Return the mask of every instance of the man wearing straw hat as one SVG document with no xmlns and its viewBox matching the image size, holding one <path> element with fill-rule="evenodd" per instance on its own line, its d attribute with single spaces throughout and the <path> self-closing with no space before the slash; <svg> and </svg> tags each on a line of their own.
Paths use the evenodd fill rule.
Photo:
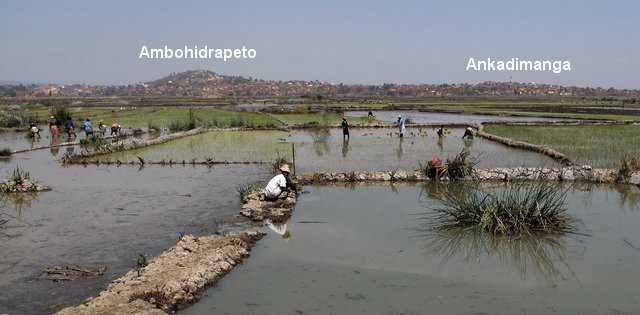
<svg viewBox="0 0 640 315">
<path fill-rule="evenodd" d="M 283 164 L 278 168 L 282 173 L 273 177 L 268 183 L 264 190 L 265 200 L 272 201 L 278 200 L 281 196 L 283 192 L 289 192 L 290 181 L 288 180 L 290 172 L 289 164 Z"/>
</svg>

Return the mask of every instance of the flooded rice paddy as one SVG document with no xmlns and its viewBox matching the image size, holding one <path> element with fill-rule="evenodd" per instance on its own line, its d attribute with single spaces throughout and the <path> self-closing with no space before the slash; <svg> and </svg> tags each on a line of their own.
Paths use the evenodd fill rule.
<svg viewBox="0 0 640 315">
<path fill-rule="evenodd" d="M 633 193 L 617 186 L 587 186 L 570 189 L 567 200 L 570 213 L 579 219 L 578 231 L 585 234 L 505 241 L 467 232 L 435 235 L 426 231 L 420 214 L 437 205 L 434 199 L 444 187 L 427 184 L 415 186 L 360 185 L 351 187 L 323 186 L 304 187 L 308 192 L 300 197 L 293 216 L 286 226 L 278 226 L 253 249 L 251 258 L 225 278 L 199 302 L 181 313 L 188 314 L 512 314 L 628 314 L 640 312 L 640 294 L 637 288 L 640 276 L 636 268 L 640 262 L 640 200 L 636 186 Z"/>
<path fill-rule="evenodd" d="M 395 129 L 351 129 L 349 141 L 344 140 L 340 129 L 328 129 L 281 131 L 242 131 L 210 132 L 176 140 L 160 145 L 135 150 L 116 153 L 99 158 L 126 161 L 136 161 L 138 156 L 154 161 L 176 161 L 212 158 L 217 161 L 261 161 L 270 162 L 281 156 L 292 161 L 292 147 L 291 143 L 295 143 L 296 167 L 297 172 L 353 170 L 415 169 L 423 162 L 437 156 L 444 158 L 454 155 L 467 148 L 474 156 L 479 157 L 480 167 L 515 166 L 557 166 L 556 162 L 549 157 L 532 152 L 510 148 L 481 138 L 470 140 L 462 140 L 463 129 L 451 129 L 443 139 L 438 139 L 433 129 L 421 128 L 409 128 L 406 137 L 400 140 Z"/>
<path fill-rule="evenodd" d="M 557 121 L 558 119 L 538 117 L 505 116 L 489 115 L 478 115 L 462 114 L 446 113 L 430 112 L 408 111 L 374 111 L 375 119 L 386 122 L 396 122 L 398 115 L 409 118 L 411 123 L 420 124 L 478 124 L 488 122 L 520 122 L 543 121 Z M 367 117 L 369 111 L 348 111 L 344 114 L 351 117 Z"/>
<path fill-rule="evenodd" d="M 29 171 L 32 176 L 54 189 L 36 196 L 22 195 L 4 196 L 0 201 L 0 217 L 7 220 L 0 230 L 0 314 L 42 314 L 51 313 L 65 306 L 77 304 L 91 295 L 97 294 L 106 284 L 134 267 L 139 254 L 153 256 L 174 245 L 181 233 L 193 233 L 197 235 L 210 235 L 220 228 L 233 228 L 239 205 L 236 187 L 247 182 L 266 181 L 271 173 L 263 166 L 233 166 L 164 168 L 100 167 L 61 167 L 48 150 L 41 150 L 15 156 L 8 162 L 0 162 L 0 174 L 3 179 L 17 164 Z M 42 272 L 46 267 L 77 265 L 84 267 L 107 266 L 105 276 L 68 281 L 56 282 L 46 279 Z M 55 157 L 73 148 L 60 148 Z"/>
</svg>

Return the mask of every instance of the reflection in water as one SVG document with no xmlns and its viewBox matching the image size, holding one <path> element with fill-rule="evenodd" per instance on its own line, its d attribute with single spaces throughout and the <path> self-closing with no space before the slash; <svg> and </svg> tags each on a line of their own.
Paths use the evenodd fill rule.
<svg viewBox="0 0 640 315">
<path fill-rule="evenodd" d="M 36 200 L 37 196 L 35 193 L 13 193 L 11 194 L 0 194 L 0 228 L 6 227 L 8 222 L 12 220 L 22 223 L 22 225 L 26 225 L 29 226 L 30 224 L 24 221 L 23 215 L 23 211 L 31 207 L 33 201 Z M 6 211 L 13 207 L 13 213 L 9 213 Z M 8 235 L 4 233 L 0 233 L 2 235 Z"/>
<path fill-rule="evenodd" d="M 291 235 L 290 231 L 288 231 L 287 227 L 287 223 L 277 223 L 273 222 L 269 219 L 265 220 L 265 222 L 269 229 L 270 229 L 280 236 L 285 239 L 290 239 Z"/>
<path fill-rule="evenodd" d="M 346 158 L 348 156 L 349 148 L 349 139 L 347 138 L 343 138 L 342 147 L 342 154 L 343 158 Z"/>
<path fill-rule="evenodd" d="M 467 262 L 472 262 L 476 263 L 484 257 L 497 259 L 503 265 L 515 268 L 525 278 L 530 267 L 541 273 L 549 280 L 562 279 L 569 275 L 560 271 L 565 269 L 571 274 L 571 270 L 566 262 L 566 237 L 560 235 L 550 234 L 530 235 L 514 238 L 495 236 L 476 227 L 454 228 L 435 230 L 430 228 L 422 235 L 428 239 L 426 248 L 442 256 L 445 262 L 458 257 Z"/>
<path fill-rule="evenodd" d="M 439 150 L 440 154 L 443 154 L 444 152 L 444 142 L 443 137 L 438 137 L 437 143 Z"/>
<path fill-rule="evenodd" d="M 588 182 L 574 181 L 571 185 L 572 190 L 583 192 L 587 194 L 588 198 L 581 198 L 582 204 L 586 207 L 592 207 L 594 197 L 593 195 L 599 191 L 602 187 L 611 188 L 617 192 L 615 195 L 618 199 L 618 205 L 620 209 L 625 209 L 640 210 L 640 187 L 634 185 L 622 184 L 615 184 L 613 185 Z"/>
<path fill-rule="evenodd" d="M 403 142 L 404 138 L 400 137 L 398 141 L 398 147 L 396 151 L 397 160 L 399 161 L 402 160 L 403 154 L 404 154 L 403 149 Z"/>
<path fill-rule="evenodd" d="M 330 129 L 317 129 L 315 130 L 310 130 L 309 133 L 311 135 L 314 149 L 317 156 L 322 156 L 330 153 L 330 148 L 329 141 L 331 137 Z"/>
<path fill-rule="evenodd" d="M 56 130 L 56 132 L 52 133 L 51 136 L 50 147 L 50 151 L 53 156 L 58 156 L 59 152 L 59 146 L 61 142 L 60 139 L 59 135 Z"/>
<path fill-rule="evenodd" d="M 473 141 L 474 143 L 473 139 L 464 139 L 463 141 L 465 149 L 470 151 L 473 146 Z"/>
</svg>

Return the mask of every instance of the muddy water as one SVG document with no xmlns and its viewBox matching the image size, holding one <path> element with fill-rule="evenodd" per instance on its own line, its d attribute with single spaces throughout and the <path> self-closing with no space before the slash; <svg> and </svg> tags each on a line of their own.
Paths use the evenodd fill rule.
<svg viewBox="0 0 640 315">
<path fill-rule="evenodd" d="M 408 128 L 406 138 L 400 139 L 395 133 L 395 129 L 351 129 L 351 139 L 344 142 L 341 129 L 296 130 L 291 132 L 275 131 L 251 131 L 211 132 L 180 139 L 164 144 L 131 151 L 121 152 L 100 159 L 117 159 L 124 161 L 137 160 L 137 156 L 141 156 L 147 160 L 171 160 L 178 161 L 196 159 L 201 160 L 211 157 L 215 160 L 246 161 L 272 161 L 279 156 L 292 160 L 292 150 L 291 143 L 295 143 L 296 161 L 297 172 L 344 170 L 373 170 L 401 168 L 406 169 L 416 169 L 421 161 L 429 160 L 434 156 L 446 157 L 454 155 L 467 148 L 474 156 L 479 157 L 480 167 L 512 166 L 557 166 L 556 162 L 549 157 L 532 152 L 514 149 L 480 138 L 465 141 L 461 139 L 463 129 L 451 129 L 443 139 L 439 140 L 433 129 Z"/>
<path fill-rule="evenodd" d="M 530 241 L 504 241 L 484 239 L 473 234 L 453 235 L 436 235 L 424 232 L 423 222 L 418 214 L 436 205 L 432 197 L 440 192 L 442 187 L 403 186 L 305 187 L 310 192 L 299 199 L 293 217 L 286 227 L 289 233 L 272 232 L 253 249 L 251 259 L 228 275 L 198 303 L 185 310 L 183 314 L 508 314 L 520 313 L 535 314 L 628 314 L 640 312 L 640 294 L 637 288 L 640 278 L 637 267 L 640 262 L 640 209 L 637 188 L 628 189 L 611 186 L 587 187 L 570 190 L 568 197 L 569 211 L 580 220 L 578 230 L 591 236 L 552 237 Z"/>
<path fill-rule="evenodd" d="M 388 122 L 393 122 L 397 121 L 398 114 L 410 119 L 411 123 L 424 124 L 477 124 L 487 122 L 508 122 L 555 121 L 559 119 L 536 117 L 499 116 L 489 115 L 477 115 L 459 114 L 445 113 L 429 112 L 407 111 L 373 111 L 377 120 Z M 349 111 L 344 114 L 353 117 L 366 117 L 369 111 Z"/>
<path fill-rule="evenodd" d="M 33 314 L 50 313 L 64 306 L 80 303 L 84 299 L 99 292 L 109 281 L 122 275 L 135 265 L 138 254 L 155 255 L 176 243 L 180 233 L 213 234 L 223 221 L 233 221 L 239 207 L 236 186 L 252 181 L 267 180 L 270 175 L 266 167 L 256 166 L 183 167 L 173 168 L 148 167 L 140 170 L 130 167 L 61 167 L 53 159 L 51 152 L 43 150 L 25 154 L 18 154 L 8 162 L 0 163 L 0 174 L 3 178 L 16 164 L 24 167 L 37 179 L 53 188 L 51 192 L 44 192 L 33 198 L 5 198 L 0 201 L 0 212 L 7 221 L 0 230 L 0 314 Z M 107 266 L 107 273 L 101 277 L 62 282 L 42 280 L 41 273 L 46 267 L 71 264 L 88 267 Z M 63 147 L 57 156 L 67 151 Z"/>
</svg>

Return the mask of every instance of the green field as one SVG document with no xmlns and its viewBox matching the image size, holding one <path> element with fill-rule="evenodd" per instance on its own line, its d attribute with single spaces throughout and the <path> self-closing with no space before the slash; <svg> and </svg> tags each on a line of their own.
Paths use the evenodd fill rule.
<svg viewBox="0 0 640 315">
<path fill-rule="evenodd" d="M 579 163 L 584 163 L 599 167 L 615 167 L 624 156 L 640 156 L 640 126 L 636 125 L 585 126 L 524 126 L 502 125 L 489 125 L 485 127 L 485 131 L 497 135 L 536 144 L 546 145 L 559 151 L 569 156 L 569 158 Z"/>
</svg>

